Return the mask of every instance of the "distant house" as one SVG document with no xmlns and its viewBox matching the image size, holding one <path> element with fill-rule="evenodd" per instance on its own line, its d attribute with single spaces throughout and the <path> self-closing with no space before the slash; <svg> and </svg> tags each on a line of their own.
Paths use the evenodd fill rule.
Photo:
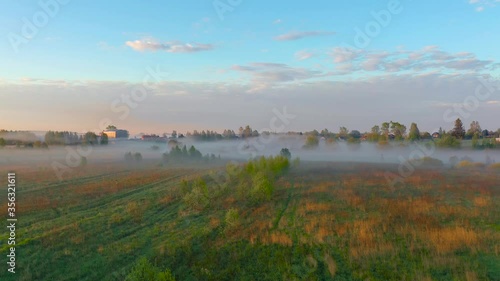
<svg viewBox="0 0 500 281">
<path fill-rule="evenodd" d="M 432 135 L 432 138 L 437 139 L 435 138 L 440 138 L 440 134 L 438 132 L 434 132 Z"/>
<path fill-rule="evenodd" d="M 141 140 L 146 141 L 153 141 L 160 142 L 167 141 L 168 138 L 166 137 L 159 137 L 161 136 L 154 134 L 150 134 L 152 135 L 143 135 L 141 136 Z"/>
<path fill-rule="evenodd" d="M 129 134 L 127 130 L 113 129 L 111 130 L 107 130 L 103 131 L 103 134 L 106 134 L 110 140 L 111 139 L 128 138 L 129 136 Z"/>
<path fill-rule="evenodd" d="M 496 142 L 500 142 L 500 138 L 496 138 Z"/>
</svg>

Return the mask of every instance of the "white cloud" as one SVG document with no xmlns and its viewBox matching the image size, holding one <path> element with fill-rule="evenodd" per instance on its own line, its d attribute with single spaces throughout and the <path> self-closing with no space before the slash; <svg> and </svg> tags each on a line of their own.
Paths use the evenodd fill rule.
<svg viewBox="0 0 500 281">
<path fill-rule="evenodd" d="M 295 53 L 295 58 L 298 60 L 306 60 L 312 58 L 314 55 L 314 53 L 307 51 L 302 50 L 304 51 L 299 51 Z"/>
<path fill-rule="evenodd" d="M 288 33 L 282 34 L 275 37 L 274 36 L 274 40 L 279 41 L 290 41 L 302 39 L 308 37 L 326 36 L 335 34 L 335 32 L 321 31 L 306 31 L 300 32 L 294 31 Z"/>
<path fill-rule="evenodd" d="M 232 70 L 244 73 L 250 77 L 250 84 L 253 88 L 248 91 L 252 92 L 261 91 L 275 86 L 285 82 L 290 82 L 307 80 L 313 78 L 323 77 L 328 75 L 320 71 L 303 68 L 293 67 L 285 64 L 275 63 L 263 63 L 255 62 L 245 66 L 239 65 L 233 65 Z"/>
<path fill-rule="evenodd" d="M 346 64 L 351 65 L 350 71 L 379 71 L 392 72 L 409 71 L 418 72 L 438 70 L 446 70 L 460 72 L 474 71 L 478 72 L 498 69 L 500 65 L 491 60 L 484 60 L 478 59 L 473 53 L 463 52 L 454 54 L 443 51 L 436 46 L 427 46 L 420 50 L 416 51 L 399 50 L 392 52 L 384 52 L 362 50 L 340 47 L 334 48 L 330 55 L 338 70 L 343 71 L 347 69 Z"/>
<path fill-rule="evenodd" d="M 469 4 L 476 6 L 475 10 L 478 12 L 480 12 L 484 11 L 486 7 L 491 8 L 496 7 L 497 4 L 500 3 L 500 0 L 469 0 Z"/>
<path fill-rule="evenodd" d="M 214 49 L 214 46 L 210 44 L 192 43 L 185 43 L 177 41 L 166 42 L 162 43 L 154 39 L 149 39 L 144 39 L 132 41 L 127 41 L 125 44 L 131 48 L 136 51 L 163 51 L 173 53 L 190 53 L 204 51 L 208 51 Z"/>
</svg>

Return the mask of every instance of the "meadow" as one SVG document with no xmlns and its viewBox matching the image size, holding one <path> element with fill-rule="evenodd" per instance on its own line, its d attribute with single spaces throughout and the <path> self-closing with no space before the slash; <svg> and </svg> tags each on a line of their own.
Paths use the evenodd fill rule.
<svg viewBox="0 0 500 281">
<path fill-rule="evenodd" d="M 312 162 L 293 163 L 286 172 L 276 169 L 270 181 L 260 175 L 258 161 L 251 165 L 203 166 L 160 165 L 151 162 L 138 166 L 97 163 L 78 169 L 62 182 L 58 181 L 48 167 L 8 167 L 17 173 L 18 185 L 17 273 L 13 275 L 4 270 L 0 271 L 0 280 L 125 280 L 142 258 L 160 271 L 168 270 L 176 280 L 493 280 L 500 280 L 500 172 L 498 168 L 477 167 L 417 169 L 400 184 L 391 187 L 385 176 L 388 171 L 397 173 L 397 165 L 383 164 Z M 0 232 L 0 254 L 5 261 L 7 232 Z M 6 218 L 6 202 L 2 201 L 0 214 Z M 254 189 L 256 184 L 262 185 L 264 191 Z"/>
</svg>

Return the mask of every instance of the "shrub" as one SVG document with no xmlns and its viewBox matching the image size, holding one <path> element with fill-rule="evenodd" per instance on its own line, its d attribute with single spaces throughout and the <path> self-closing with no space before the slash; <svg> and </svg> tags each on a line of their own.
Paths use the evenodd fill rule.
<svg viewBox="0 0 500 281">
<path fill-rule="evenodd" d="M 333 137 L 329 137 L 325 139 L 325 143 L 328 145 L 331 145 L 332 146 L 336 144 L 337 143 L 335 138 Z"/>
<path fill-rule="evenodd" d="M 132 270 L 127 276 L 125 280 L 128 281 L 175 281 L 175 279 L 170 271 L 171 270 L 160 271 L 157 267 L 153 265 L 143 256 L 137 263 Z"/>
<path fill-rule="evenodd" d="M 424 167 L 435 168 L 444 166 L 443 162 L 441 160 L 430 157 L 425 157 L 417 159 L 412 159 L 408 161 L 408 163 L 415 167 L 420 167 L 418 166 Z"/>
<path fill-rule="evenodd" d="M 361 142 L 359 138 L 351 137 L 349 137 L 347 141 L 347 144 L 360 144 L 360 142 Z"/>
<path fill-rule="evenodd" d="M 317 136 L 313 135 L 308 135 L 306 139 L 306 144 L 302 147 L 308 149 L 316 148 L 319 144 L 319 140 Z"/>
<path fill-rule="evenodd" d="M 231 208 L 226 213 L 225 217 L 225 221 L 226 229 L 231 229 L 237 227 L 239 224 L 239 214 L 237 209 Z"/>
<path fill-rule="evenodd" d="M 184 202 L 191 208 L 195 210 L 201 210 L 205 208 L 209 205 L 210 201 L 207 185 L 204 179 L 198 178 L 193 182 L 191 189 L 183 198 Z"/>
<path fill-rule="evenodd" d="M 269 176 L 262 172 L 258 172 L 252 179 L 253 186 L 250 192 L 250 196 L 252 200 L 256 203 L 262 202 L 263 201 L 267 201 L 271 199 L 274 189 L 273 184 Z"/>
<path fill-rule="evenodd" d="M 436 144 L 438 147 L 442 147 L 457 148 L 461 146 L 461 141 L 458 139 L 450 135 L 446 135 L 440 139 L 436 142 Z"/>
<path fill-rule="evenodd" d="M 458 168 L 482 168 L 486 165 L 485 164 L 476 162 L 472 162 L 467 160 L 462 160 L 464 161 L 460 161 L 455 167 Z"/>
</svg>

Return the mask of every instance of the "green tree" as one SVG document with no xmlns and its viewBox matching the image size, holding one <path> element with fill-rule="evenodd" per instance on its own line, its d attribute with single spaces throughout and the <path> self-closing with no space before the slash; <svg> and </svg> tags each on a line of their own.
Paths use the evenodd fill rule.
<svg viewBox="0 0 500 281">
<path fill-rule="evenodd" d="M 101 139 L 100 144 L 103 145 L 107 145 L 109 143 L 109 139 L 107 135 L 108 134 L 102 133 L 101 135 Z"/>
<path fill-rule="evenodd" d="M 260 203 L 261 202 L 270 200 L 274 191 L 274 187 L 270 177 L 263 172 L 259 172 L 253 176 L 252 181 L 252 188 L 250 192 L 251 199 L 256 203 Z"/>
<path fill-rule="evenodd" d="M 377 125 L 376 125 L 372 127 L 370 132 L 367 137 L 368 141 L 373 142 L 378 142 L 379 138 L 380 138 L 381 130 L 379 126 Z"/>
<path fill-rule="evenodd" d="M 383 124 L 382 122 L 381 128 L 381 132 L 387 137 L 390 131 L 389 132 L 390 127 L 390 123 L 388 122 L 384 122 Z"/>
<path fill-rule="evenodd" d="M 291 153 L 288 148 L 282 148 L 280 152 L 280 155 L 288 159 L 291 159 L 292 155 L 291 157 Z"/>
<path fill-rule="evenodd" d="M 410 127 L 410 130 L 408 136 L 408 140 L 412 141 L 416 141 L 421 139 L 421 137 L 420 132 L 416 123 L 412 123 Z"/>
<path fill-rule="evenodd" d="M 4 138 L 0 138 L 0 147 L 4 147 L 6 144 L 6 142 Z"/>
<path fill-rule="evenodd" d="M 349 135 L 352 138 L 356 139 L 360 139 L 361 137 L 361 133 L 357 130 L 352 130 Z"/>
<path fill-rule="evenodd" d="M 483 134 L 482 133 L 482 130 L 480 125 L 478 121 L 472 121 L 470 125 L 470 127 L 468 131 L 467 130 L 467 135 L 472 136 L 473 136 L 477 133 L 479 135 Z"/>
<path fill-rule="evenodd" d="M 137 162 L 141 162 L 143 158 L 142 159 L 142 154 L 138 152 L 137 151 L 134 155 L 134 160 Z"/>
<path fill-rule="evenodd" d="M 191 146 L 188 152 L 189 156 L 190 157 L 196 160 L 198 160 L 202 158 L 202 153 L 199 151 L 193 146 Z"/>
<path fill-rule="evenodd" d="M 113 125 L 108 125 L 106 128 L 106 130 L 117 130 L 117 127 Z"/>
<path fill-rule="evenodd" d="M 95 133 L 91 132 L 87 132 L 84 136 L 83 140 L 84 144 L 88 144 L 93 145 L 98 144 L 97 137 L 97 135 Z"/>
<path fill-rule="evenodd" d="M 463 139 L 465 135 L 465 130 L 464 130 L 462 121 L 458 118 L 455 122 L 455 123 L 454 127 L 451 133 L 451 135 L 457 139 Z"/>
<path fill-rule="evenodd" d="M 339 138 L 344 139 L 344 140 L 348 138 L 348 132 L 349 132 L 347 128 L 345 127 L 341 127 L 339 128 L 339 132 L 338 134 Z"/>
<path fill-rule="evenodd" d="M 477 132 L 473 134 L 472 141 L 472 147 L 475 148 L 479 148 L 479 135 Z"/>
<path fill-rule="evenodd" d="M 394 135 L 395 136 L 395 140 L 403 140 L 406 133 L 406 126 L 403 125 L 398 122 L 392 122 L 391 120 L 391 131 Z"/>
</svg>

